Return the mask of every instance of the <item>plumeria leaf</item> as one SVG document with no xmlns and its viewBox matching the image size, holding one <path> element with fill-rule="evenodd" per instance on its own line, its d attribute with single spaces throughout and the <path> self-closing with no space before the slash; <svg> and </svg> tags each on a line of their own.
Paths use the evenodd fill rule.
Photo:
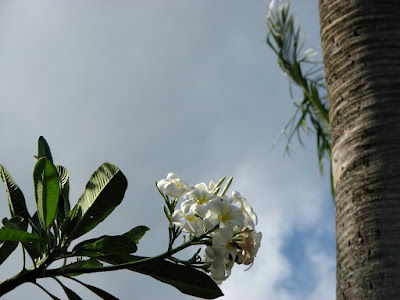
<svg viewBox="0 0 400 300">
<path fill-rule="evenodd" d="M 24 228 L 25 227 L 24 220 L 21 216 L 16 216 L 10 219 L 4 218 L 2 221 L 4 228 L 9 229 L 13 229 L 25 231 Z M 34 242 L 33 243 L 29 242 L 22 242 L 23 246 L 28 252 L 29 255 L 33 258 L 37 258 L 41 256 L 41 251 L 39 250 L 43 248 L 42 243 Z M 12 241 L 5 241 L 4 244 L 13 244 L 16 248 L 18 244 L 18 242 Z M 4 246 L 6 247 L 4 251 L 6 251 L 7 247 L 10 247 L 9 251 L 11 250 L 11 246 Z M 6 254 L 0 253 L 0 257 L 4 257 L 2 256 Z M 3 248 L 0 248 L 0 252 L 3 251 Z"/>
<path fill-rule="evenodd" d="M 52 156 L 51 153 L 50 148 L 47 142 L 42 135 L 41 137 L 40 135 L 38 142 L 38 159 L 42 158 L 46 158 L 53 162 Z"/>
<path fill-rule="evenodd" d="M 69 174 L 67 170 L 67 169 L 62 166 L 56 166 L 60 180 L 60 192 L 59 199 L 57 207 L 57 211 L 56 222 L 58 227 L 60 227 L 64 226 L 64 222 L 69 219 L 68 218 L 70 212 L 69 191 L 70 187 L 69 186 Z"/>
<path fill-rule="evenodd" d="M 90 258 L 92 259 L 78 261 L 74 263 L 69 264 L 63 267 L 62 268 L 62 269 L 81 268 L 99 268 L 103 266 L 103 264 L 97 260 L 93 258 Z M 68 274 L 68 276 L 78 276 L 84 274 L 77 272 L 79 273 Z"/>
<path fill-rule="evenodd" d="M 44 251 L 44 248 L 42 243 L 36 243 L 38 242 L 32 243 L 25 243 L 24 241 L 23 245 L 24 247 L 27 251 L 29 255 L 32 259 L 36 259 L 41 257 Z"/>
<path fill-rule="evenodd" d="M 72 290 L 64 285 L 61 281 L 56 278 L 54 278 L 59 284 L 63 289 L 69 300 L 81 300 L 83 299 Z"/>
<path fill-rule="evenodd" d="M 27 242 L 40 242 L 44 243 L 46 241 L 45 240 L 35 234 L 29 233 L 25 231 L 14 229 L 8 229 L 2 228 L 4 229 L 0 229 L 0 241 L 6 241 Z"/>
<path fill-rule="evenodd" d="M 101 289 L 91 285 L 85 283 L 75 278 L 67 277 L 70 279 L 75 281 L 79 283 L 91 291 L 102 299 L 107 300 L 118 300 L 118 298 L 117 298 L 105 291 Z"/>
<path fill-rule="evenodd" d="M 40 243 L 33 243 L 28 245 L 24 245 L 27 250 L 29 254 L 32 258 L 36 258 L 41 257 L 43 253 L 44 254 L 46 250 L 44 245 Z M 35 212 L 35 213 L 32 217 L 32 222 L 29 224 L 34 228 L 32 232 L 34 232 L 40 237 L 44 239 L 46 238 L 46 233 L 44 229 L 43 229 L 38 216 L 37 212 Z M 50 231 L 50 236 L 49 234 L 51 244 L 54 245 L 56 241 L 56 238 L 53 232 Z"/>
<path fill-rule="evenodd" d="M 76 245 L 73 249 L 73 253 L 77 255 L 95 257 L 100 255 L 123 254 L 128 254 L 133 253 L 137 251 L 137 247 L 136 245 L 139 241 L 144 235 L 146 231 L 151 230 L 145 226 L 137 226 L 122 235 L 116 236 L 106 236 L 106 235 L 96 238 L 87 240 L 80 243 Z"/>
<path fill-rule="evenodd" d="M 51 299 L 56 300 L 60 300 L 59 298 L 52 294 L 47 290 L 36 282 L 34 284 L 38 287 L 50 297 Z"/>
<path fill-rule="evenodd" d="M 24 244 L 24 246 L 31 258 L 35 259 L 41 257 L 45 250 L 44 244 L 40 243 L 26 243 L 28 244 Z M 31 220 L 32 220 L 31 225 L 34 229 L 34 232 L 40 237 L 44 238 L 45 236 L 45 232 L 42 227 L 40 223 L 39 218 L 37 212 L 35 212 Z M 54 235 L 52 235 L 53 240 L 54 239 Z"/>
<path fill-rule="evenodd" d="M 206 299 L 214 299 L 223 295 L 217 284 L 207 275 L 201 271 L 197 270 L 193 268 L 177 264 L 159 259 L 161 260 L 151 260 L 126 268 L 128 269 L 143 274 L 148 275 L 160 281 L 173 286 L 182 292 L 182 293 Z M 114 255 L 98 258 L 103 261 L 114 265 L 118 264 L 132 262 L 144 259 L 147 257 L 142 257 L 130 255 Z"/>
<path fill-rule="evenodd" d="M 150 228 L 149 228 L 145 226 L 138 226 L 123 234 L 123 236 L 127 236 L 128 237 L 137 244 L 139 243 L 139 241 Z"/>
<path fill-rule="evenodd" d="M 10 212 L 12 217 L 19 215 L 25 219 L 23 229 L 26 230 L 30 216 L 26 206 L 25 200 L 22 192 L 18 186 L 14 181 L 6 169 L 0 164 L 0 175 L 6 187 L 6 191 L 8 196 L 8 200 Z"/>
<path fill-rule="evenodd" d="M 17 216 L 13 217 L 11 219 L 5 218 L 2 221 L 2 225 L 3 223 L 4 228 L 13 229 L 23 230 L 22 227 L 23 227 L 22 222 L 23 224 L 24 220 L 21 216 Z"/>
<path fill-rule="evenodd" d="M 34 177 L 35 197 L 37 205 L 38 210 L 38 214 L 40 222 L 43 228 L 48 228 L 52 223 L 54 219 L 56 212 L 59 199 L 60 187 L 60 179 L 56 168 L 51 161 L 47 158 L 44 157 L 39 159 L 35 167 L 34 172 Z"/>
<path fill-rule="evenodd" d="M 103 236 L 96 239 L 92 239 L 78 244 L 74 247 L 73 251 L 74 255 L 84 256 L 95 257 L 102 255 L 121 254 L 128 254 L 133 253 L 137 251 L 137 247 L 135 242 L 130 238 L 121 234 L 120 236 Z"/>
<path fill-rule="evenodd" d="M 32 221 L 31 224 L 38 236 L 43 237 L 45 236 L 45 232 L 39 220 L 39 217 L 37 212 L 36 211 L 32 217 Z"/>
<path fill-rule="evenodd" d="M 6 260 L 17 247 L 18 246 L 18 242 L 12 241 L 2 241 L 4 242 L 0 242 L 0 265 Z"/>
<path fill-rule="evenodd" d="M 91 230 L 101 222 L 114 210 L 116 206 L 120 204 L 124 196 L 127 186 L 127 182 L 126 178 L 120 170 L 114 165 L 110 163 L 104 163 L 94 172 L 86 186 L 86 188 L 73 210 L 71 211 L 69 216 L 70 220 L 67 230 L 67 236 L 70 241 L 79 237 Z"/>
</svg>

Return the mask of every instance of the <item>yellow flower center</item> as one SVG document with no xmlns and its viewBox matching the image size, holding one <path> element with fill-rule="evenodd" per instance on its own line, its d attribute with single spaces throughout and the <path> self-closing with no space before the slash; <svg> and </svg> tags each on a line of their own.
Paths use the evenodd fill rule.
<svg viewBox="0 0 400 300">
<path fill-rule="evenodd" d="M 229 215 L 226 214 L 222 214 L 220 217 L 221 222 L 225 223 L 231 219 Z"/>
<path fill-rule="evenodd" d="M 194 221 L 195 217 L 195 215 L 187 215 L 186 217 L 187 221 L 192 222 Z"/>
<path fill-rule="evenodd" d="M 198 200 L 199 204 L 203 205 L 204 204 L 207 202 L 207 198 L 206 195 L 202 195 Z"/>
</svg>

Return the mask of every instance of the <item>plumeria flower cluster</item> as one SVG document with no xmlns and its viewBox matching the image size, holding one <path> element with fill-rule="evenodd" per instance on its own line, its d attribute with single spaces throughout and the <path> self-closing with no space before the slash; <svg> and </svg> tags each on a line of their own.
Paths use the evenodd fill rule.
<svg viewBox="0 0 400 300">
<path fill-rule="evenodd" d="M 252 265 L 260 245 L 262 234 L 256 231 L 257 215 L 244 197 L 237 191 L 232 191 L 231 196 L 227 196 L 227 192 L 232 182 L 232 176 L 227 182 L 223 190 L 222 187 L 225 177 L 216 183 L 212 181 L 207 185 L 202 182 L 193 186 L 174 173 L 169 173 L 167 178 L 157 182 L 157 187 L 166 201 L 164 211 L 170 222 L 170 246 L 181 232 L 189 233 L 195 244 L 206 244 L 203 264 L 205 270 L 209 272 L 216 283 L 220 284 L 229 277 L 234 263 Z M 176 208 L 179 200 L 182 199 L 180 208 Z"/>
</svg>

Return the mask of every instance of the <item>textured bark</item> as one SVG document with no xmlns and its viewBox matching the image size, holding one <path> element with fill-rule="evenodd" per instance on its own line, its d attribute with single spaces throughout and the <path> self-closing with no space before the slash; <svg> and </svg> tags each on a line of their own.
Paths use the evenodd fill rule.
<svg viewBox="0 0 400 300">
<path fill-rule="evenodd" d="M 332 162 L 335 193 L 336 236 L 337 242 L 337 299 L 400 299 L 400 0 L 319 0 L 321 37 L 329 101 L 332 141 Z"/>
</svg>

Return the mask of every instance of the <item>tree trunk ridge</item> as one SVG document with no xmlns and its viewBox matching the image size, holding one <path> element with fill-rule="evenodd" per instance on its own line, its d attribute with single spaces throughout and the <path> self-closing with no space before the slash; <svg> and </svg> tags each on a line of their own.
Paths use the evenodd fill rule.
<svg viewBox="0 0 400 300">
<path fill-rule="evenodd" d="M 322 45 L 329 101 L 332 141 L 332 167 L 335 192 L 336 235 L 337 241 L 337 299 L 400 299 L 400 0 L 319 0 Z"/>
</svg>

